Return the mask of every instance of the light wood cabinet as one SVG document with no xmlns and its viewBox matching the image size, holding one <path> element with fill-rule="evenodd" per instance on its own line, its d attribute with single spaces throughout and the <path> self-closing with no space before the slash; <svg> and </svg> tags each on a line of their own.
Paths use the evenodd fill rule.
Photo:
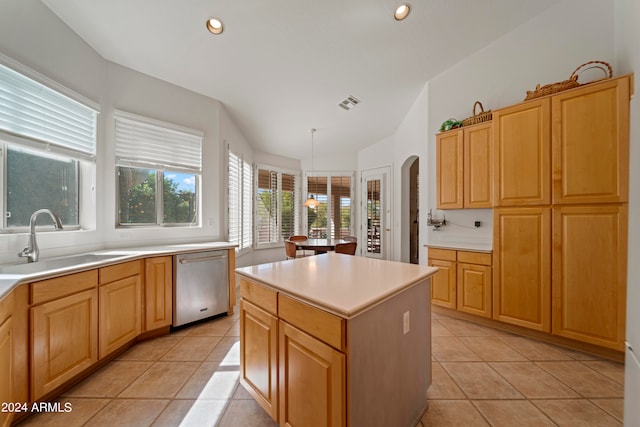
<svg viewBox="0 0 640 427">
<path fill-rule="evenodd" d="M 492 127 L 491 123 L 483 123 L 463 128 L 464 152 L 464 208 L 489 208 L 493 205 L 492 174 Z"/>
<path fill-rule="evenodd" d="M 580 204 L 628 202 L 629 146 L 629 77 L 624 77 L 584 86 L 574 90 L 557 94 L 552 97 L 553 195 L 553 204 Z"/>
<path fill-rule="evenodd" d="M 346 367 L 345 354 L 306 333 L 283 321 L 279 321 L 279 384 L 280 406 L 280 424 L 286 426 L 307 426 L 311 427 L 334 426 L 338 427 L 346 425 Z"/>
<path fill-rule="evenodd" d="M 456 296 L 457 276 L 457 267 L 456 269 L 457 254 L 455 250 L 450 250 L 434 248 L 429 248 L 428 253 L 428 265 L 439 268 L 437 273 L 432 277 L 431 288 L 431 303 L 445 308 L 456 309 L 457 300 Z"/>
<path fill-rule="evenodd" d="M 437 209 L 458 209 L 463 208 L 464 201 L 463 194 L 464 179 L 463 176 L 464 158 L 463 151 L 464 147 L 463 140 L 463 132 L 461 128 L 436 135 L 436 161 Z"/>
<path fill-rule="evenodd" d="M 134 339 L 141 333 L 141 279 L 140 275 L 141 267 L 141 261 L 137 260 L 99 269 L 100 278 L 99 297 L 99 357 L 103 358 Z"/>
<path fill-rule="evenodd" d="M 173 272 L 173 256 L 145 258 L 144 293 L 144 331 L 149 331 L 164 327 L 170 326 L 172 322 L 172 307 L 173 299 L 172 294 Z"/>
<path fill-rule="evenodd" d="M 444 307 L 485 317 L 492 317 L 492 255 L 488 253 L 436 248 L 428 248 L 428 265 L 438 267 L 439 271 L 432 277 L 431 298 L 431 303 Z"/>
<path fill-rule="evenodd" d="M 547 97 L 519 104 L 494 111 L 492 120 L 494 140 L 494 177 L 493 181 L 495 202 L 495 206 L 512 206 L 545 205 L 551 203 L 551 100 Z"/>
<path fill-rule="evenodd" d="M 442 133 L 436 136 L 436 155 L 437 209 L 486 208 L 492 206 L 492 164 L 491 160 L 492 152 L 492 128 L 491 123 L 484 123 Z"/>
<path fill-rule="evenodd" d="M 457 276 L 457 310 L 484 317 L 492 318 L 492 255 L 487 253 L 482 253 L 463 251 L 458 251 Z"/>
<path fill-rule="evenodd" d="M 274 420 L 278 420 L 278 331 L 278 320 L 276 316 L 245 300 L 240 301 L 240 327 L 242 332 L 241 351 L 242 357 L 240 382 L 244 385 L 247 390 Z"/>
<path fill-rule="evenodd" d="M 627 235 L 627 205 L 593 205 L 591 206 L 566 206 L 554 208 L 553 228 L 554 238 L 553 277 L 553 333 L 562 336 L 617 350 L 624 351 L 625 327 Z"/>
<path fill-rule="evenodd" d="M 93 365 L 98 359 L 98 306 L 97 273 L 94 281 L 86 283 L 88 289 L 77 293 L 31 307 L 31 400 L 35 401 Z M 65 277 L 51 279 L 51 286 L 64 285 Z"/>
<path fill-rule="evenodd" d="M 2 379 L 0 382 L 0 403 L 9 403 L 17 401 L 14 392 L 14 350 L 12 324 L 13 300 L 13 294 L 10 294 L 0 298 L 0 371 L 2 374 Z M 13 412 L 0 412 L 0 426 L 4 427 L 9 426 L 13 418 Z"/>
<path fill-rule="evenodd" d="M 493 309 L 493 319 L 545 332 L 551 332 L 551 209 L 547 207 L 532 207 L 528 208 L 498 208 L 494 210 Z"/>
</svg>

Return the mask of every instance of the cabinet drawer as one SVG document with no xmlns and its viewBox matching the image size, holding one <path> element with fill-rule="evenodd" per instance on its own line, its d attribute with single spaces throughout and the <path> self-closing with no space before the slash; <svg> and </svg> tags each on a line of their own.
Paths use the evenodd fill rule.
<svg viewBox="0 0 640 427">
<path fill-rule="evenodd" d="M 488 266 L 492 265 L 492 254 L 488 253 L 472 252 L 462 251 L 458 251 L 458 262 L 464 263 L 484 265 Z"/>
<path fill-rule="evenodd" d="M 345 320 L 339 317 L 301 302 L 282 294 L 278 294 L 278 317 L 339 350 L 345 351 L 346 347 L 346 325 Z"/>
<path fill-rule="evenodd" d="M 274 290 L 261 285 L 245 278 L 241 276 L 240 281 L 240 293 L 241 297 L 251 302 L 270 313 L 277 316 L 278 310 L 278 303 L 277 292 Z"/>
<path fill-rule="evenodd" d="M 142 260 L 137 260 L 104 267 L 99 269 L 99 283 L 102 284 L 108 283 L 132 276 L 137 275 L 141 273 L 141 266 Z"/>
<path fill-rule="evenodd" d="M 433 259 L 443 260 L 450 261 L 456 261 L 456 250 L 434 248 L 428 247 L 428 258 Z"/>
<path fill-rule="evenodd" d="M 9 293 L 0 299 L 0 325 L 12 314 L 13 310 L 14 302 L 13 291 L 10 291 Z"/>
<path fill-rule="evenodd" d="M 86 271 L 32 283 L 31 288 L 31 304 L 37 304 L 69 295 L 97 286 L 98 280 L 98 269 Z"/>
</svg>

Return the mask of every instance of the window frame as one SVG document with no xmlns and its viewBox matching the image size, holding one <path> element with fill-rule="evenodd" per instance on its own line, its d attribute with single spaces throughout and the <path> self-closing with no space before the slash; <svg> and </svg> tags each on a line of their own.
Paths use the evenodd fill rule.
<svg viewBox="0 0 640 427">
<path fill-rule="evenodd" d="M 227 237 L 230 242 L 239 245 L 235 248 L 236 254 L 242 254 L 252 249 L 254 244 L 253 211 L 254 200 L 253 195 L 253 180 L 254 168 L 252 164 L 244 159 L 244 155 L 239 155 L 227 145 L 227 228 Z M 231 171 L 231 154 L 239 161 L 241 167 L 238 170 L 238 182 L 239 188 L 237 194 L 240 196 L 238 202 L 238 220 L 239 224 L 238 239 L 237 243 L 231 239 L 231 212 L 230 193 L 232 190 L 230 185 Z M 248 224 L 244 223 L 248 220 Z M 244 244 L 248 241 L 247 245 Z"/>
<path fill-rule="evenodd" d="M 283 192 L 282 185 L 282 175 L 284 174 L 293 176 L 295 181 L 293 185 L 294 197 L 293 195 L 294 207 L 294 213 L 293 217 L 294 223 L 293 227 L 294 231 L 293 234 L 299 234 L 301 229 L 301 216 L 302 206 L 300 189 L 301 171 L 284 168 L 263 164 L 256 164 L 254 168 L 254 213 L 253 217 L 254 225 L 254 249 L 258 250 L 262 249 L 279 248 L 284 247 L 285 238 L 282 235 L 282 196 Z M 277 174 L 277 207 L 276 222 L 277 220 L 276 233 L 277 239 L 269 242 L 259 242 L 258 223 L 257 218 L 258 214 L 259 198 L 259 170 L 263 170 Z"/>
<path fill-rule="evenodd" d="M 334 177 L 350 177 L 350 198 L 351 202 L 350 207 L 350 235 L 357 236 L 356 224 L 354 220 L 356 217 L 356 200 L 355 196 L 356 186 L 356 171 L 309 171 L 304 173 L 303 193 L 308 198 L 312 193 L 317 200 L 319 193 L 311 191 L 308 185 L 310 177 L 327 178 L 327 222 L 328 220 L 327 229 L 333 229 L 329 212 L 330 214 L 332 208 L 331 199 L 331 179 Z M 308 222 L 308 212 L 310 208 L 304 208 L 302 215 L 302 226 L 304 234 L 309 235 Z M 326 238 L 330 238 L 331 234 L 329 232 Z"/>
<path fill-rule="evenodd" d="M 202 227 L 202 148 L 204 136 L 203 132 L 191 129 L 175 124 L 118 110 L 114 113 L 115 145 L 115 192 L 116 200 L 115 225 L 116 229 L 133 228 L 173 227 L 182 228 Z M 162 133 L 162 137 L 169 135 L 181 135 L 187 138 L 199 138 L 199 152 L 197 158 L 189 159 L 176 163 L 162 162 L 170 157 L 164 152 L 160 152 L 159 157 L 142 159 L 135 154 L 129 158 L 126 152 L 125 141 L 120 142 L 117 127 L 121 124 L 136 127 L 143 132 L 146 127 Z M 155 171 L 155 197 L 156 223 L 121 223 L 120 218 L 121 207 L 120 174 L 120 168 L 146 169 Z M 195 221 L 178 223 L 172 222 L 164 222 L 164 176 L 166 172 L 193 174 L 195 178 L 196 204 L 196 212 Z M 119 153 L 118 143 L 122 143 L 125 153 Z M 123 133 L 125 140 L 130 134 Z"/>
<path fill-rule="evenodd" d="M 0 53 L 0 65 L 20 76 L 9 79 L 19 83 L 6 85 L 7 90 L 33 90 L 33 92 L 24 92 L 26 97 L 31 97 L 26 93 L 35 93 L 45 98 L 51 111 L 55 112 L 58 102 L 71 107 L 78 115 L 87 114 L 80 120 L 89 119 L 83 124 L 91 127 L 86 129 L 84 142 L 78 144 L 62 141 L 52 133 L 42 132 L 37 133 L 40 137 L 34 136 L 27 131 L 0 129 L 0 148 L 3 159 L 0 163 L 0 188 L 2 192 L 0 199 L 0 213 L 3 217 L 0 227 L 0 234 L 11 234 L 29 232 L 29 226 L 7 227 L 7 193 L 8 189 L 7 150 L 11 147 L 18 150 L 22 149 L 36 156 L 60 158 L 76 162 L 76 179 L 74 183 L 77 193 L 77 210 L 78 224 L 64 224 L 65 231 L 92 229 L 96 228 L 95 203 L 96 162 L 98 118 L 100 111 L 99 104 Z M 61 123 L 66 119 L 55 115 L 49 117 L 56 123 Z M 49 231 L 49 227 L 37 226 L 37 230 Z M 33 103 L 39 108 L 44 108 L 34 99 Z M 21 82 L 22 78 L 30 80 L 30 82 Z M 9 106 L 7 111 L 14 111 Z"/>
</svg>

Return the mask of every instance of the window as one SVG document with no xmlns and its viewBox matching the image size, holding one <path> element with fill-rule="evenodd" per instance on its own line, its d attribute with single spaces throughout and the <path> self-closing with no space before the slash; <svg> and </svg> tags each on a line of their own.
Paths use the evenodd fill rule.
<svg viewBox="0 0 640 427">
<path fill-rule="evenodd" d="M 256 231 L 256 239 L 258 246 L 281 245 L 290 235 L 298 233 L 300 212 L 296 188 L 298 175 L 283 171 L 258 168 L 257 173 L 256 210 L 255 223 Z"/>
<path fill-rule="evenodd" d="M 351 224 L 353 212 L 351 204 L 352 200 L 352 176 L 342 175 L 330 175 L 326 176 L 307 176 L 307 197 L 313 194 L 320 204 L 315 208 L 307 208 L 307 235 L 312 238 L 329 238 L 336 239 L 354 234 Z"/>
<path fill-rule="evenodd" d="M 6 231 L 20 230 L 28 226 L 31 214 L 40 208 L 49 208 L 58 215 L 66 229 L 81 228 L 80 203 L 83 179 L 91 183 L 90 175 L 95 166 L 97 110 L 86 105 L 93 103 L 3 56 L 3 62 L 11 64 L 22 73 L 0 64 L 0 150 L 3 158 L 0 164 L 0 176 L 3 181 L 3 196 L 0 202 L 2 209 L 2 229 Z M 42 217 L 42 224 L 50 224 L 50 219 Z M 46 86 L 38 81 L 47 82 Z"/>
<path fill-rule="evenodd" d="M 116 162 L 118 182 L 118 226 L 166 225 L 185 226 L 199 225 L 199 209 L 202 133 L 154 120 L 118 111 L 115 115 Z"/>
<path fill-rule="evenodd" d="M 230 242 L 238 245 L 236 251 L 251 247 L 253 240 L 253 226 L 252 222 L 253 206 L 252 200 L 253 178 L 253 173 L 251 165 L 242 158 L 229 150 L 228 157 L 228 237 Z"/>
</svg>

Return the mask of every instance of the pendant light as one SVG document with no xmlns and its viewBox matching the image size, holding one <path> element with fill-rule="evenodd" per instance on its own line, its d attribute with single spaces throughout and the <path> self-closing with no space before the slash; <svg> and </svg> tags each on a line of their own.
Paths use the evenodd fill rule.
<svg viewBox="0 0 640 427">
<path fill-rule="evenodd" d="M 314 209 L 321 204 L 315 198 L 313 194 L 311 194 L 309 198 L 304 202 L 304 206 L 309 208 Z M 311 131 L 311 140 L 312 158 L 311 156 L 312 164 L 311 171 L 313 174 L 314 166 L 314 134 L 316 130 L 316 129 L 313 128 L 309 131 Z"/>
</svg>

